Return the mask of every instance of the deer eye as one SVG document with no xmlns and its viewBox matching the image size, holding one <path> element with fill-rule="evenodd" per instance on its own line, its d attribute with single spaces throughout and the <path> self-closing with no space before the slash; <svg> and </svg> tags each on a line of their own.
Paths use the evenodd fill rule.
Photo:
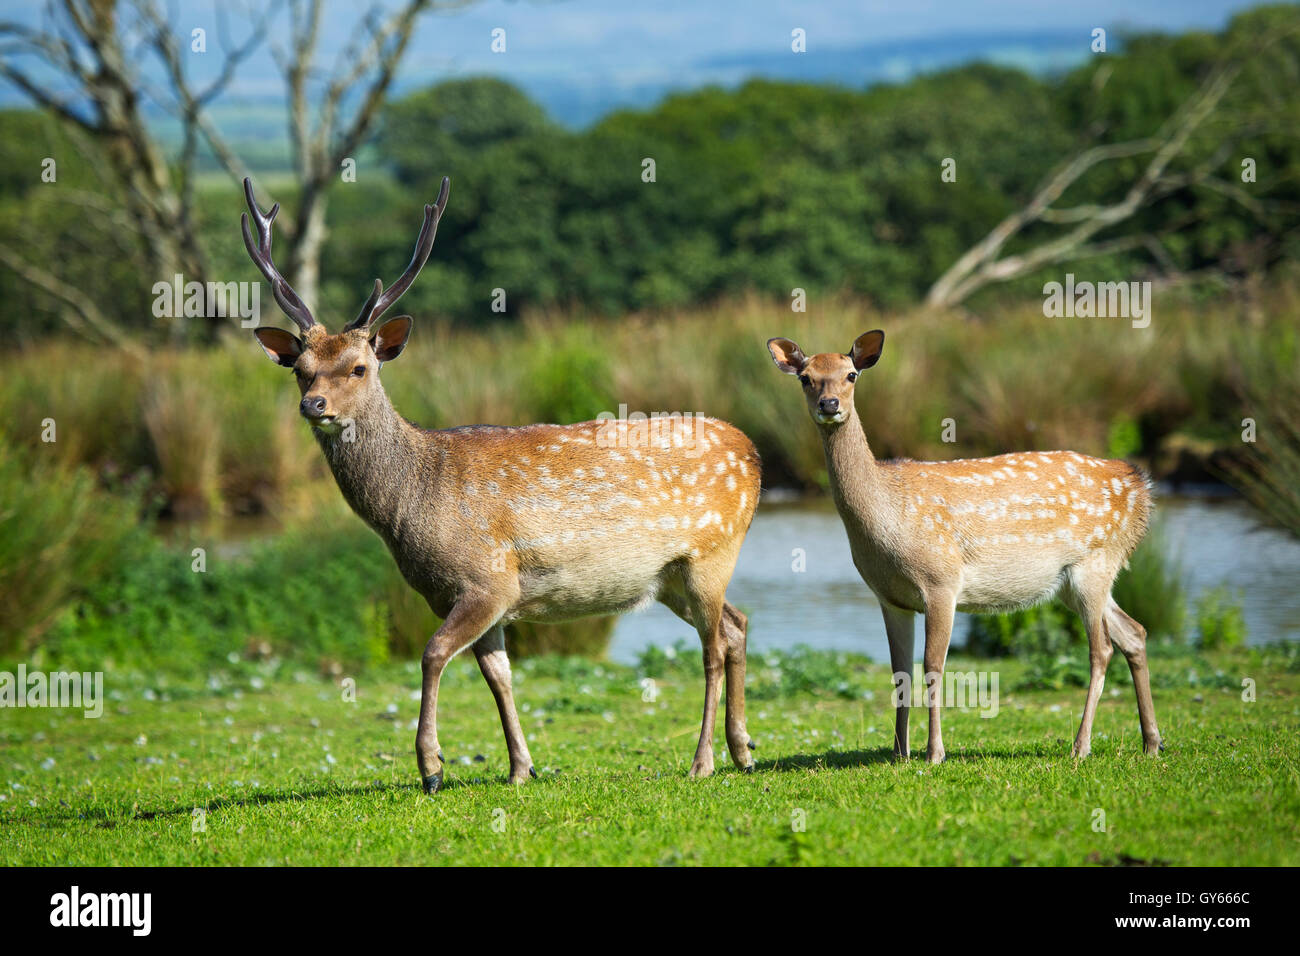
<svg viewBox="0 0 1300 956">
<path fill-rule="evenodd" d="M 848 373 L 847 380 L 851 383 L 855 382 L 858 377 L 857 371 Z"/>
<path fill-rule="evenodd" d="M 809 376 L 805 374 L 801 374 L 799 377 L 799 380 L 803 386 L 808 387 L 812 384 Z"/>
<path fill-rule="evenodd" d="M 351 373 L 353 377 L 361 377 L 365 375 L 366 367 L 362 365 L 358 365 L 353 369 Z"/>
</svg>

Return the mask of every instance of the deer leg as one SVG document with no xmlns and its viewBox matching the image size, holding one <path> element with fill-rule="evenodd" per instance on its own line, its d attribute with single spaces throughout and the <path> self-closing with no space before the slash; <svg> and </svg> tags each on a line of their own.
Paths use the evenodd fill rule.
<svg viewBox="0 0 1300 956">
<path fill-rule="evenodd" d="M 914 612 L 889 606 L 881 603 L 887 633 L 895 694 L 896 724 L 894 739 L 894 756 L 898 759 L 906 759 L 910 756 L 909 743 L 909 720 L 914 643 Z"/>
<path fill-rule="evenodd" d="M 1155 717 L 1149 679 L 1149 672 L 1145 648 L 1146 632 L 1144 627 L 1124 612 L 1111 598 L 1108 602 L 1103 618 L 1103 624 L 1108 637 L 1125 657 L 1130 669 L 1136 695 L 1145 753 L 1154 754 L 1163 748 Z"/>
<path fill-rule="evenodd" d="M 710 649 L 715 631 L 700 624 L 705 618 L 698 606 L 693 609 L 681 587 L 681 581 L 669 580 L 660 590 L 658 599 L 683 621 L 695 627 L 701 636 L 704 653 L 706 680 L 704 719 L 696 755 L 691 767 L 690 776 L 707 776 L 713 772 L 712 739 L 720 686 L 715 676 L 713 682 L 709 683 L 710 663 Z M 725 653 L 719 650 L 719 662 L 725 657 Z M 719 618 L 717 631 L 721 629 L 721 617 Z"/>
<path fill-rule="evenodd" d="M 726 719 L 728 748 L 733 761 L 740 769 L 752 769 L 751 741 L 745 728 L 744 702 L 745 653 L 747 618 L 725 600 L 725 590 L 738 553 L 738 547 L 733 553 L 712 555 L 705 565 L 694 563 L 682 574 L 675 573 L 665 578 L 658 594 L 659 601 L 696 629 L 702 644 L 706 684 L 701 733 L 689 774 L 692 778 L 710 776 L 714 770 L 713 739 L 717 709 L 723 688 L 722 677 L 725 666 L 727 699 Z"/>
<path fill-rule="evenodd" d="M 754 764 L 752 752 L 753 743 L 746 729 L 745 712 L 745 687 L 747 624 L 747 617 L 727 601 L 723 603 L 722 629 L 725 639 L 726 733 L 729 752 L 734 764 L 741 770 L 752 772 Z"/>
<path fill-rule="evenodd" d="M 503 626 L 499 623 L 473 644 L 473 648 L 481 671 L 495 698 L 502 724 L 510 759 L 509 784 L 523 784 L 536 775 L 513 699 L 511 669 L 506 651 Z"/>
<path fill-rule="evenodd" d="M 502 609 L 497 602 L 481 598 L 465 597 L 456 603 L 442 625 L 429 641 L 422 657 L 422 696 L 416 739 L 417 760 L 425 793 L 434 793 L 443 783 L 444 764 L 439 745 L 436 724 L 437 695 L 440 678 L 447 664 L 457 653 L 476 641 L 501 617 Z"/>
<path fill-rule="evenodd" d="M 701 730 L 696 752 L 689 773 L 692 778 L 707 777 L 714 773 L 713 738 L 716 721 L 716 712 L 720 697 L 725 656 L 725 642 L 722 632 L 720 608 L 707 615 L 701 608 L 692 614 L 700 622 L 698 629 L 703 648 L 703 657 L 705 676 L 705 698 Z"/>
<path fill-rule="evenodd" d="M 733 545 L 713 552 L 701 560 L 695 560 L 686 569 L 682 579 L 684 603 L 688 618 L 695 626 L 702 642 L 706 689 L 700 737 L 690 773 L 693 778 L 712 775 L 714 769 L 713 738 L 717 709 L 721 696 L 724 665 L 727 673 L 727 741 L 732 760 L 738 767 L 747 768 L 752 764 L 747 733 L 744 729 L 744 629 L 748 622 L 732 607 L 729 625 L 725 595 L 739 552 L 740 542 L 736 540 Z M 728 640 L 730 627 L 735 627 Z"/>
<path fill-rule="evenodd" d="M 1108 601 L 1110 580 L 1099 585 L 1086 579 L 1083 586 L 1076 579 L 1074 583 L 1075 607 L 1085 623 L 1089 645 L 1090 675 L 1088 690 L 1080 725 L 1072 750 L 1072 755 L 1077 758 L 1085 758 L 1090 754 L 1091 734 L 1097 706 L 1103 690 L 1106 670 L 1113 652 L 1103 621 L 1103 613 Z"/>
<path fill-rule="evenodd" d="M 927 759 L 930 764 L 940 764 L 946 756 L 941 733 L 941 711 L 943 692 L 943 672 L 949 647 L 955 611 L 955 596 L 948 594 L 927 596 L 925 607 L 925 643 L 923 657 L 929 716 Z"/>
</svg>

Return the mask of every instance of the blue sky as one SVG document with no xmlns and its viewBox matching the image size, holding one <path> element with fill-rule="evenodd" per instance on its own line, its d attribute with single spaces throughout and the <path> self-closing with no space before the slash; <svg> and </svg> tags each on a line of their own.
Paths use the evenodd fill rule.
<svg viewBox="0 0 1300 956">
<path fill-rule="evenodd" d="M 530 92 L 568 125 L 582 125 L 617 105 L 646 106 L 672 89 L 686 89 L 709 83 L 732 85 L 756 75 L 860 85 L 879 80 L 901 80 L 915 73 L 980 58 L 1041 70 L 1065 68 L 1087 55 L 1091 29 L 1101 26 L 1113 36 L 1127 29 L 1179 32 L 1192 28 L 1218 29 L 1236 12 L 1256 4 L 1231 0 L 1011 0 L 1004 2 L 945 0 L 795 2 L 791 0 L 659 0 L 647 3 L 618 0 L 485 0 L 459 10 L 430 14 L 422 22 L 397 80 L 400 91 L 448 77 L 491 74 L 508 78 Z M 282 86 L 268 54 L 250 61 L 231 91 L 233 101 L 266 103 L 279 97 Z M 333 0 L 321 41 L 328 61 L 345 47 L 358 21 L 361 3 Z M 204 27 L 216 38 L 214 4 L 205 0 L 171 0 L 178 28 Z M 40 6 L 16 0 L 0 0 L 0 16 L 30 23 L 40 18 Z M 806 30 L 807 54 L 790 53 L 791 29 Z M 506 30 L 506 53 L 495 54 L 489 49 L 494 27 Z M 217 56 L 194 60 L 196 76 L 217 67 Z M 11 103 L 15 95 L 6 88 L 0 98 Z"/>
</svg>

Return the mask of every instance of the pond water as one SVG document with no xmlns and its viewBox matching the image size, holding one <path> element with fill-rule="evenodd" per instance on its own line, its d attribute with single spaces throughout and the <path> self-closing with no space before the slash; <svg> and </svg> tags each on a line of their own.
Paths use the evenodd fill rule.
<svg viewBox="0 0 1300 956">
<path fill-rule="evenodd" d="M 858 651 L 880 661 L 888 661 L 886 634 L 877 602 L 852 565 L 847 539 L 840 519 L 830 501 L 767 503 L 760 507 L 744 545 L 727 597 L 750 616 L 749 650 L 786 649 L 800 642 L 817 648 Z M 1256 511 L 1239 499 L 1229 497 L 1157 495 L 1157 515 L 1163 526 L 1165 544 L 1182 565 L 1190 598 L 1221 584 L 1240 592 L 1251 645 L 1300 638 L 1300 542 L 1283 532 L 1260 526 Z M 685 638 L 692 649 L 699 647 L 695 632 L 657 603 L 641 613 L 625 615 L 617 624 L 609 655 L 618 662 L 633 663 L 639 651 L 650 645 L 669 646 Z M 969 618 L 959 613 L 953 640 L 954 649 L 964 644 Z M 806 571 L 794 572 L 792 554 L 797 547 L 805 550 Z M 921 652 L 924 627 L 917 621 L 916 654 Z"/>
</svg>

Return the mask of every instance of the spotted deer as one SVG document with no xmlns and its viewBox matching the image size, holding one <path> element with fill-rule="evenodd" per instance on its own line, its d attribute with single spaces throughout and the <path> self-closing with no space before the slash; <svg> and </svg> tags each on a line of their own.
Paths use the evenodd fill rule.
<svg viewBox="0 0 1300 956">
<path fill-rule="evenodd" d="M 714 770 L 713 735 L 725 668 L 727 745 L 733 762 L 745 771 L 754 767 L 743 707 L 747 619 L 724 596 L 760 494 L 760 460 L 749 438 L 726 422 L 695 416 L 504 427 L 481 425 L 426 431 L 397 414 L 379 379 L 380 368 L 402 354 L 412 327 L 411 316 L 398 316 L 372 328 L 412 283 L 429 256 L 450 189 L 445 178 L 435 205 L 427 205 L 413 256 L 403 275 L 386 291 L 379 279 L 357 317 L 334 335 L 317 322 L 271 261 L 272 223 L 280 206 L 261 212 L 248 179 L 243 186 L 258 237 L 242 216 L 244 244 L 299 334 L 259 327 L 254 334 L 271 361 L 294 371 L 301 396 L 300 407 L 348 504 L 385 542 L 405 579 L 444 621 L 424 649 L 416 754 L 424 789 L 431 794 L 442 785 L 445 769 L 435 720 L 440 677 L 452 657 L 471 645 L 498 707 L 509 753 L 509 783 L 522 783 L 536 773 L 515 707 L 502 627 L 513 621 L 551 622 L 628 611 L 657 599 L 696 629 L 703 645 L 705 692 L 702 727 L 689 775 L 706 777 Z"/>
<path fill-rule="evenodd" d="M 875 329 L 858 337 L 847 354 L 827 353 L 808 356 L 789 338 L 773 338 L 766 344 L 778 370 L 797 377 L 823 445 L 834 500 L 847 532 L 854 565 L 883 608 L 898 703 L 894 755 L 906 758 L 915 613 L 925 614 L 924 673 L 929 711 L 928 761 L 936 764 L 945 758 L 940 722 L 942 678 L 955 611 L 999 612 L 1035 605 L 1059 594 L 1083 619 L 1088 634 L 1091 674 L 1085 705 L 1072 753 L 1081 758 L 1090 752 L 1091 730 L 1113 644 L 1125 655 L 1133 678 L 1145 751 L 1152 754 L 1162 747 L 1150 691 L 1144 628 L 1121 609 L 1110 595 L 1115 577 L 1145 533 L 1151 506 L 1148 482 L 1139 470 L 1124 461 L 1099 459 L 1068 451 L 1012 453 L 989 458 L 938 462 L 874 459 L 854 402 L 855 382 L 881 355 L 885 333 Z"/>
</svg>

